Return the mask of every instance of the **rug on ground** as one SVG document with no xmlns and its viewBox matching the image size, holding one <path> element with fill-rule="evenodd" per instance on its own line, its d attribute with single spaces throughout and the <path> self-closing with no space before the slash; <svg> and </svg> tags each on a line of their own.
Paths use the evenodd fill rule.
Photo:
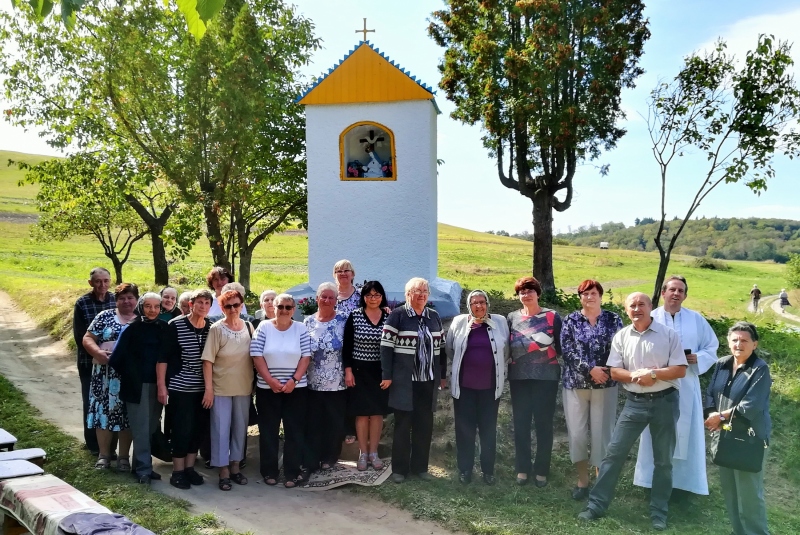
<svg viewBox="0 0 800 535">
<path fill-rule="evenodd" d="M 377 471 L 371 467 L 364 471 L 358 471 L 355 462 L 347 461 L 343 461 L 337 462 L 330 470 L 320 470 L 312 474 L 308 483 L 297 488 L 301 490 L 314 491 L 320 491 L 327 490 L 349 484 L 353 484 L 365 486 L 376 486 L 381 484 L 388 478 L 391 473 L 391 464 L 390 459 L 384 459 L 385 465 L 381 470 Z"/>
</svg>

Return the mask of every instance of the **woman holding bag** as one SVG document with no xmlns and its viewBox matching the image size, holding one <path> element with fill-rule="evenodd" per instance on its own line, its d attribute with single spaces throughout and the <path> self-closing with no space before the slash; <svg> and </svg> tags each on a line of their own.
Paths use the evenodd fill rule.
<svg viewBox="0 0 800 535">
<path fill-rule="evenodd" d="M 732 355 L 718 359 L 705 398 L 706 418 L 705 427 L 713 432 L 744 426 L 754 433 L 758 445 L 768 445 L 771 428 L 771 421 L 769 411 L 769 396 L 772 382 L 768 365 L 754 353 L 758 345 L 758 335 L 755 325 L 745 322 L 738 322 L 729 329 L 727 339 Z M 721 485 L 728 515 L 735 535 L 769 535 L 764 496 L 764 473 L 762 460 L 760 471 L 756 472 L 720 466 Z M 758 448 L 753 455 L 765 454 Z M 714 463 L 719 463 L 717 454 Z"/>
</svg>

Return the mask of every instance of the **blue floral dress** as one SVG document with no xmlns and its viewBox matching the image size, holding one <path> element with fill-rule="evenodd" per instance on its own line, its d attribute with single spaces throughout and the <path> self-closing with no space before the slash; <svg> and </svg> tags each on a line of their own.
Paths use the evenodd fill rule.
<svg viewBox="0 0 800 535">
<path fill-rule="evenodd" d="M 120 387 L 120 376 L 114 369 L 107 365 L 93 363 L 89 397 L 89 410 L 87 418 L 87 427 L 113 431 L 122 431 L 130 427 L 124 402 L 119 399 Z M 97 315 L 87 329 L 97 338 L 98 345 L 108 342 L 116 342 L 126 326 L 119 322 L 115 309 L 104 311 Z"/>
<path fill-rule="evenodd" d="M 308 385 L 311 390 L 320 391 L 338 391 L 345 390 L 344 373 L 344 368 L 342 360 L 342 354 L 344 331 L 347 316 L 337 312 L 332 320 L 325 322 L 320 322 L 314 314 L 306 318 L 304 322 L 311 340 L 311 350 L 312 354 L 307 373 L 308 377 Z"/>
</svg>

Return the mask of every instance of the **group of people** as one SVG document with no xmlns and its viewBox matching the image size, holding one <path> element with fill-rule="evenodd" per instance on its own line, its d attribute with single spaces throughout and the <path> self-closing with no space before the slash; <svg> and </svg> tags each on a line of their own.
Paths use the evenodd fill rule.
<svg viewBox="0 0 800 535">
<path fill-rule="evenodd" d="M 514 429 L 516 483 L 547 487 L 551 461 L 556 403 L 560 383 L 571 458 L 577 474 L 572 499 L 589 501 L 578 517 L 589 522 L 606 514 L 628 453 L 641 436 L 633 483 L 650 489 L 650 515 L 654 529 L 665 530 L 670 497 L 681 493 L 708 494 L 704 427 L 716 432 L 734 416 L 749 423 L 758 440 L 769 441 L 769 368 L 755 353 L 759 337 L 753 324 L 737 322 L 727 335 L 731 356 L 717 359 L 718 340 L 705 318 L 682 306 L 689 288 L 684 277 L 671 276 L 662 287 L 663 306 L 654 310 L 648 296 L 637 292 L 626 297 L 625 310 L 632 324 L 625 328 L 619 315 L 601 308 L 603 286 L 590 279 L 578 286 L 581 308 L 562 319 L 556 311 L 540 306 L 541 286 L 533 277 L 521 277 L 513 287 L 522 307 L 506 317 L 491 313 L 488 293 L 477 289 L 467 295 L 467 313 L 455 317 L 446 331 L 435 309 L 427 306 L 430 290 L 426 279 L 413 278 L 405 286 L 405 303 L 390 311 L 386 293 L 378 280 L 355 287 L 353 264 L 343 259 L 333 267 L 334 283 L 321 283 L 316 292 L 318 311 L 301 322 L 293 320 L 296 304 L 291 294 L 262 293 L 256 319 L 244 312 L 244 291 L 223 268 L 214 268 L 208 275 L 209 288 L 178 297 L 173 288 L 140 296 L 134 284 L 121 284 L 112 296 L 108 271 L 93 269 L 89 283 L 94 289 L 76 302 L 74 323 L 84 400 L 87 446 L 98 454 L 97 469 L 110 466 L 112 431 L 119 431 L 118 469 L 131 469 L 126 452 L 134 441 L 134 472 L 142 483 L 161 477 L 152 470 L 149 441 L 161 424 L 161 407 L 166 404 L 173 461 L 172 485 L 184 489 L 204 482 L 193 466 L 204 441 L 210 442 L 210 464 L 219 468 L 219 489 L 227 490 L 248 480 L 240 471 L 254 391 L 259 434 L 260 473 L 267 486 L 279 483 L 279 427 L 284 433 L 283 469 L 286 488 L 304 484 L 312 471 L 329 469 L 338 460 L 344 438 L 353 427 L 359 445 L 358 470 L 385 467 L 377 452 L 385 415 L 394 413 L 391 480 L 399 484 L 412 475 L 426 481 L 438 391 L 449 386 L 453 400 L 459 480 L 468 485 L 473 478 L 476 434 L 479 440 L 482 481 L 493 486 L 498 410 L 506 379 L 509 383 Z M 762 474 L 720 467 L 722 490 L 735 534 L 768 533 Z M 701 392 L 699 376 L 714 368 L 708 391 Z M 625 404 L 617 418 L 619 383 L 624 391 Z M 536 451 L 532 454 L 531 429 L 536 435 Z M 592 465 L 597 479 L 590 485 Z"/>
</svg>

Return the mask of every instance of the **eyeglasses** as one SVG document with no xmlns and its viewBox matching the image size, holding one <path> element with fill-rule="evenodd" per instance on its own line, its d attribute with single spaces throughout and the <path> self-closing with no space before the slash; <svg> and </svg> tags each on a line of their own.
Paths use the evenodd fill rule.
<svg viewBox="0 0 800 535">
<path fill-rule="evenodd" d="M 373 294 L 368 294 L 363 297 L 367 298 L 371 298 L 378 299 L 383 297 L 381 294 L 377 293 Z"/>
<path fill-rule="evenodd" d="M 240 308 L 242 305 L 242 303 L 235 303 L 231 304 L 227 304 L 222 307 L 226 310 L 230 310 Z"/>
<path fill-rule="evenodd" d="M 479 301 L 475 302 L 473 302 L 469 305 L 472 306 L 486 306 L 486 301 Z"/>
<path fill-rule="evenodd" d="M 414 290 L 410 293 L 417 295 L 428 295 L 430 292 L 428 290 L 424 290 L 419 289 L 415 290 Z"/>
<path fill-rule="evenodd" d="M 282 311 L 287 310 L 291 310 L 296 306 L 292 305 L 277 305 L 275 308 Z"/>
<path fill-rule="evenodd" d="M 538 295 L 536 291 L 534 290 L 520 290 L 518 293 L 519 296 L 526 296 L 536 294 Z"/>
<path fill-rule="evenodd" d="M 334 271 L 334 274 L 338 275 L 341 274 L 348 273 L 352 272 L 352 270 L 346 269 L 342 270 L 338 270 Z"/>
</svg>

